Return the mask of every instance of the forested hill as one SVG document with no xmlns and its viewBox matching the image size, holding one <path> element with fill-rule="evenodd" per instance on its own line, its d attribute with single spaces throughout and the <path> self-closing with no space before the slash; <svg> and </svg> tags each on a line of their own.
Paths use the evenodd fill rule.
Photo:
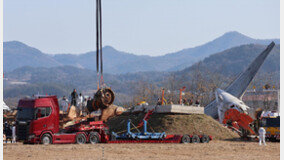
<svg viewBox="0 0 284 160">
<path fill-rule="evenodd" d="M 151 85 L 154 88 L 159 89 L 162 87 L 169 87 L 169 81 L 175 83 L 173 89 L 177 89 L 183 85 L 187 85 L 192 82 L 198 71 L 199 77 L 198 81 L 224 81 L 224 84 L 230 83 L 231 80 L 248 67 L 248 65 L 267 47 L 264 45 L 249 44 L 236 47 L 214 54 L 197 63 L 192 66 L 180 71 L 170 72 L 157 72 L 157 71 L 120 74 L 113 75 L 111 74 L 104 74 L 105 83 L 109 85 L 117 93 L 131 97 L 138 88 L 147 83 Z M 41 93 L 57 94 L 58 96 L 67 95 L 73 88 L 77 88 L 78 90 L 87 92 L 96 89 L 96 72 L 92 70 L 80 68 L 72 66 L 50 67 L 52 68 L 40 67 L 22 67 L 5 74 L 4 89 L 4 97 L 12 97 L 35 94 L 39 92 Z M 279 86 L 280 64 L 280 45 L 276 45 L 261 68 L 254 81 L 260 84 L 270 82 Z M 26 84 L 22 85 L 14 83 L 17 82 L 25 82 Z M 174 81 L 170 79 L 174 77 Z"/>
</svg>

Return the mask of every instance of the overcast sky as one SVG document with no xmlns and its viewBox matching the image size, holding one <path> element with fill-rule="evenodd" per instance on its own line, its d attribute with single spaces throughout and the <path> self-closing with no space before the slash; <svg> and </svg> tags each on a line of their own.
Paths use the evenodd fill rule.
<svg viewBox="0 0 284 160">
<path fill-rule="evenodd" d="M 171 0 L 102 0 L 103 24 L 103 46 L 109 45 L 119 50 L 141 55 L 144 54 L 155 56 L 177 51 L 186 48 L 197 46 L 212 40 L 220 36 L 229 31 L 237 31 L 253 38 L 265 39 L 266 38 L 280 38 L 280 0 Z M 36 48 L 46 53 L 83 53 L 88 51 L 95 50 L 95 0 L 4 0 L 4 41 L 18 40 Z"/>
</svg>

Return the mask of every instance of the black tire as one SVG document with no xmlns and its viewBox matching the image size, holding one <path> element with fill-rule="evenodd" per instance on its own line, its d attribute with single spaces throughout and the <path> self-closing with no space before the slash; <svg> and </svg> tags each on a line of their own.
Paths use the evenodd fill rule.
<svg viewBox="0 0 284 160">
<path fill-rule="evenodd" d="M 181 138 L 181 143 L 188 144 L 186 143 L 190 143 L 190 137 L 187 135 L 183 135 L 182 140 Z"/>
<path fill-rule="evenodd" d="M 95 144 L 100 142 L 99 133 L 97 132 L 90 132 L 89 136 L 89 140 L 91 144 Z"/>
<path fill-rule="evenodd" d="M 52 144 L 52 138 L 50 134 L 46 133 L 42 135 L 41 140 L 41 144 L 48 145 L 48 144 Z"/>
<path fill-rule="evenodd" d="M 194 143 L 199 143 L 200 141 L 200 137 L 199 139 L 198 135 L 193 135 L 192 139 L 191 137 L 191 142 Z"/>
<path fill-rule="evenodd" d="M 201 142 L 204 143 L 209 143 L 210 139 L 209 136 L 205 135 L 203 135 L 201 139 Z"/>
<path fill-rule="evenodd" d="M 87 140 L 85 135 L 82 133 L 80 133 L 76 135 L 76 143 L 79 144 L 85 144 Z"/>
</svg>

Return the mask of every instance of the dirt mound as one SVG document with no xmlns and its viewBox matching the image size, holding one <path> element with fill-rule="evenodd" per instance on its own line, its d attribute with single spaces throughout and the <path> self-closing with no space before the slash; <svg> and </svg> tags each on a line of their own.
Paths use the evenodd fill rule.
<svg viewBox="0 0 284 160">
<path fill-rule="evenodd" d="M 209 116 L 205 115 L 175 115 L 157 114 L 153 114 L 148 121 L 148 131 L 150 132 L 154 131 L 155 132 L 165 132 L 168 134 L 203 134 L 212 135 L 214 139 L 228 139 L 240 137 L 235 133 L 221 125 L 218 121 L 215 120 Z M 144 118 L 144 114 L 140 113 L 140 114 L 126 116 L 122 115 L 111 119 L 107 122 L 109 127 L 111 131 L 120 132 L 125 131 L 126 129 L 127 120 L 130 119 L 133 124 L 136 125 Z M 135 132 L 135 130 L 132 131 Z"/>
</svg>

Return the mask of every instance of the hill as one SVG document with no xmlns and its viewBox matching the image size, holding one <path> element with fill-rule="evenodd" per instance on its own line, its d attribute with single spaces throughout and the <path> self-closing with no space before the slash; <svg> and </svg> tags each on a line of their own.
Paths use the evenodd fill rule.
<svg viewBox="0 0 284 160">
<path fill-rule="evenodd" d="M 263 40 L 254 39 L 237 32 L 229 32 L 216 39 L 212 41 L 202 45 L 192 48 L 184 49 L 175 53 L 171 53 L 161 56 L 152 57 L 148 56 L 139 56 L 132 54 L 115 50 L 113 47 L 107 46 L 103 48 L 105 72 L 110 73 L 132 73 L 140 71 L 176 71 L 190 66 L 196 62 L 205 58 L 212 54 L 223 51 L 227 49 L 245 44 L 269 44 L 272 40 L 279 44 L 279 39 Z M 95 61 L 95 52 L 88 52 L 88 53 L 79 55 L 77 56 L 69 54 L 54 55 L 54 58 L 61 63 L 66 65 L 70 65 L 81 66 L 90 69 L 95 70 L 94 59 Z"/>
<path fill-rule="evenodd" d="M 229 49 L 233 47 L 237 47 L 246 44 L 259 44 L 266 45 L 273 41 L 277 44 L 281 44 L 279 39 L 272 39 L 266 40 L 254 39 L 235 31 L 232 32 L 228 32 L 221 36 L 221 37 L 214 39 L 214 40 L 202 45 L 192 48 L 185 49 L 175 53 L 168 54 L 162 57 L 161 56 L 162 61 L 167 62 L 170 60 L 172 62 L 179 62 L 179 64 L 174 65 L 174 67 L 167 69 L 170 70 L 175 71 L 183 69 L 192 65 L 192 64 L 205 58 L 212 54 L 220 52 Z"/>
<path fill-rule="evenodd" d="M 250 63 L 267 47 L 264 45 L 260 45 L 251 44 L 247 45 L 243 45 L 238 47 L 234 47 L 230 49 L 212 55 L 208 57 L 196 64 L 181 71 L 176 72 L 180 74 L 192 71 L 198 67 L 202 70 L 202 69 L 207 68 L 210 72 L 222 74 L 226 76 L 233 76 L 240 73 L 240 71 L 241 71 L 245 70 Z M 280 45 L 276 45 L 268 56 L 260 70 L 260 72 L 279 72 L 280 70 Z"/>
<path fill-rule="evenodd" d="M 14 91 L 16 96 L 22 94 L 16 94 L 16 90 L 13 88 L 20 88 L 21 84 L 10 83 L 13 82 L 26 82 L 25 87 L 31 89 L 25 89 L 34 91 L 34 93 L 26 92 L 28 96 L 29 95 L 37 93 L 41 90 L 40 94 L 51 93 L 49 94 L 61 93 L 57 95 L 59 96 L 67 95 L 72 88 L 76 88 L 80 91 L 89 91 L 96 90 L 97 86 L 97 75 L 95 71 L 86 69 L 79 68 L 72 66 L 62 66 L 49 68 L 41 67 L 32 67 L 26 66 L 14 70 L 5 74 L 4 86 L 4 97 L 11 97 L 11 92 Z M 163 80 L 163 79 L 169 73 L 161 72 L 138 72 L 138 73 L 115 75 L 108 74 L 104 74 L 104 80 L 106 84 L 118 93 L 126 94 L 130 95 L 133 90 L 135 84 L 141 81 L 146 81 L 154 84 Z M 43 88 L 45 86 L 42 84 L 53 84 L 53 87 L 56 83 L 56 87 L 61 86 L 62 90 L 66 91 L 66 86 L 68 86 L 69 92 L 59 92 L 55 89 L 56 92 L 49 92 Z M 39 89 L 36 91 L 34 90 Z M 37 86 L 37 88 L 34 87 Z"/>
<path fill-rule="evenodd" d="M 16 41 L 12 41 L 10 42 L 4 42 L 3 55 L 3 61 L 4 71 L 11 71 L 17 68 L 24 66 L 43 67 L 50 67 L 58 66 L 62 65 L 51 57 L 43 53 L 39 50 L 28 46 L 23 43 Z"/>
<path fill-rule="evenodd" d="M 110 46 L 103 47 L 103 60 L 105 73 L 118 74 L 154 71 L 175 71 L 183 69 L 207 57 L 212 54 L 223 51 L 227 49 L 245 44 L 268 44 L 273 40 L 260 40 L 251 38 L 237 32 L 229 32 L 216 39 L 205 44 L 192 48 L 184 49 L 178 52 L 166 54 L 162 56 L 150 57 L 152 56 L 140 56 L 125 52 L 119 51 Z M 38 50 L 16 41 L 4 42 L 4 71 L 9 72 L 17 68 L 25 66 L 38 67 L 52 67 L 68 65 L 86 69 L 95 70 L 95 51 L 74 55 L 76 54 L 61 54 L 51 55 L 45 54 Z M 279 44 L 279 39 L 272 39 L 278 44 Z"/>
<path fill-rule="evenodd" d="M 259 53 L 264 50 L 266 46 L 262 45 L 249 44 L 236 47 L 214 54 L 195 64 L 183 70 L 174 72 L 159 72 L 155 71 L 149 72 L 142 72 L 111 75 L 113 74 L 104 74 L 104 81 L 109 86 L 119 95 L 117 100 L 124 101 L 131 101 L 136 94 L 138 93 L 150 98 L 154 101 L 156 100 L 160 92 L 161 86 L 171 90 L 177 90 L 181 87 L 186 86 L 193 92 L 198 92 L 199 83 L 203 83 L 203 87 L 202 92 L 208 93 L 211 92 L 214 86 L 205 86 L 208 84 L 212 83 L 217 87 L 221 88 L 225 86 L 229 83 L 250 64 Z M 4 82 L 4 97 L 7 98 L 19 95 L 23 95 L 23 91 L 27 95 L 36 94 L 39 90 L 41 94 L 49 93 L 52 94 L 57 94 L 58 96 L 69 95 L 73 88 L 77 88 L 78 91 L 82 91 L 86 94 L 92 95 L 96 89 L 96 72 L 92 70 L 80 68 L 72 66 L 60 66 L 51 68 L 41 67 L 21 67 L 5 74 L 6 79 Z M 280 83 L 279 78 L 280 80 L 280 45 L 276 45 L 264 63 L 256 77 L 254 78 L 253 85 L 261 86 L 267 83 L 273 84 L 279 87 Z M 16 82 L 24 82 L 27 89 L 22 89 L 21 83 L 14 83 Z M 55 92 L 50 92 L 44 87 L 53 88 Z"/>
</svg>

